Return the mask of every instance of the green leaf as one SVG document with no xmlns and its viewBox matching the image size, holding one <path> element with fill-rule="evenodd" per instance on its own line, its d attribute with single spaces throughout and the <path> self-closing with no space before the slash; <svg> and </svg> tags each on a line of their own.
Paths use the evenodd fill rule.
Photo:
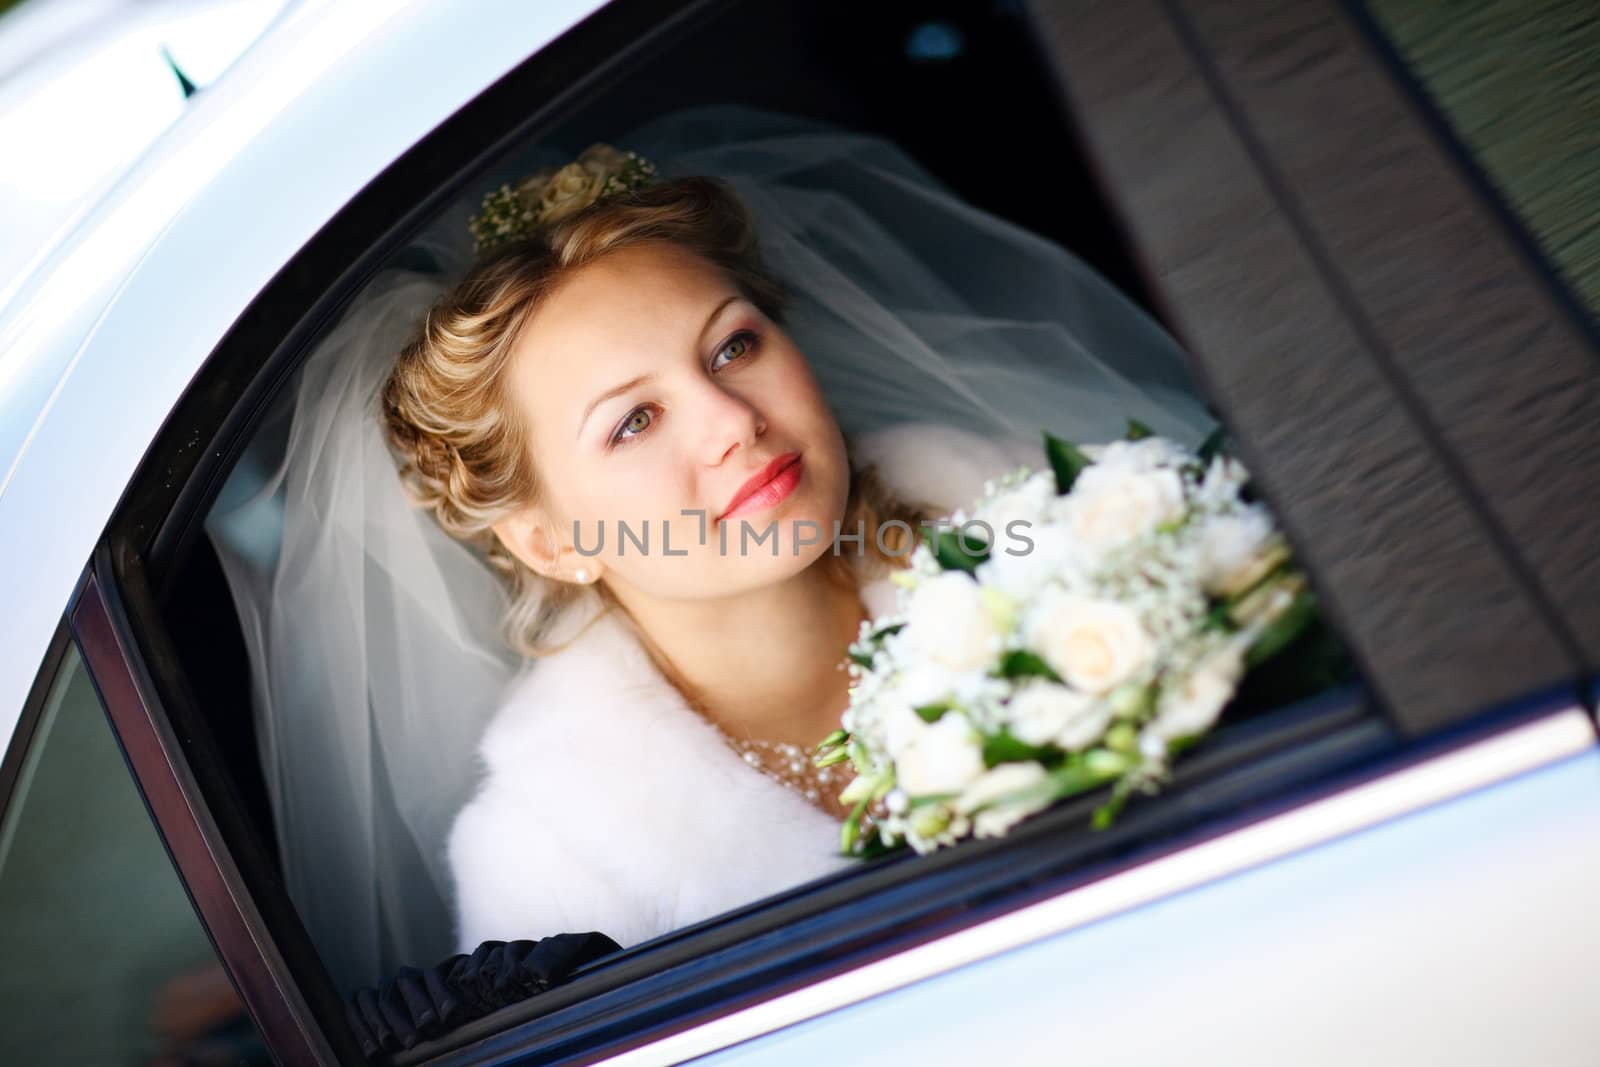
<svg viewBox="0 0 1600 1067">
<path fill-rule="evenodd" d="M 1131 762 L 1123 759 L 1103 759 L 1090 761 L 1081 753 L 1072 756 L 1051 774 L 1055 796 L 1059 799 L 1090 791 L 1116 779 Z"/>
<path fill-rule="evenodd" d="M 1096 809 L 1092 816 L 1091 825 L 1092 829 L 1099 831 L 1109 828 L 1124 807 L 1129 795 L 1126 791 L 1119 790 L 1114 792 L 1107 802 Z"/>
<path fill-rule="evenodd" d="M 1092 465 L 1092 461 L 1072 444 L 1046 432 L 1044 436 L 1046 454 L 1055 476 L 1058 495 L 1065 495 L 1070 491 L 1078 476 L 1088 467 Z"/>
<path fill-rule="evenodd" d="M 963 537 L 958 530 L 947 530 L 939 533 L 933 540 L 933 553 L 940 566 L 946 570 L 962 570 L 970 573 L 989 559 L 990 547 L 981 537 Z"/>
<path fill-rule="evenodd" d="M 1020 649 L 1006 652 L 1001 657 L 996 669 L 997 676 L 1007 678 L 1040 677 L 1058 682 L 1062 679 L 1045 660 L 1035 653 Z"/>
<path fill-rule="evenodd" d="M 848 654 L 850 660 L 863 668 L 872 668 L 874 660 L 874 655 L 870 653 L 851 651 Z"/>
<path fill-rule="evenodd" d="M 1145 424 L 1135 419 L 1130 418 L 1127 420 L 1126 441 L 1137 441 L 1154 436 L 1154 431 Z"/>
<path fill-rule="evenodd" d="M 870 798 L 864 795 L 855 805 L 841 827 L 840 834 L 840 845 L 842 854 L 851 855 L 861 832 L 860 823 Z"/>
<path fill-rule="evenodd" d="M 1265 627 L 1246 653 L 1245 662 L 1247 669 L 1252 669 L 1268 660 L 1288 645 L 1313 622 L 1316 616 L 1316 600 L 1308 589 L 1302 589 L 1288 607 L 1275 619 Z"/>
<path fill-rule="evenodd" d="M 1200 626 L 1202 630 L 1229 633 L 1237 632 L 1239 628 L 1229 615 L 1234 605 L 1230 600 L 1220 600 L 1213 603 Z"/>
<path fill-rule="evenodd" d="M 825 752 L 820 752 L 812 758 L 813 766 L 820 769 L 847 762 L 850 758 L 848 750 L 843 747 L 838 747 Z"/>
<path fill-rule="evenodd" d="M 986 768 L 992 768 L 1005 762 L 1034 761 L 1047 762 L 1057 758 L 1057 750 L 1049 747 L 1031 745 L 1016 738 L 1003 728 L 999 733 L 985 738 L 983 745 L 983 756 Z"/>
<path fill-rule="evenodd" d="M 850 740 L 851 734 L 847 730 L 840 728 L 827 735 L 814 749 L 814 753 L 821 753 L 823 750 L 843 746 Z"/>
<path fill-rule="evenodd" d="M 948 702 L 937 702 L 919 706 L 913 709 L 918 716 L 928 723 L 936 723 L 947 711 L 951 710 L 957 706 Z"/>
<path fill-rule="evenodd" d="M 1224 450 L 1227 440 L 1227 434 L 1225 428 L 1220 424 L 1215 427 L 1198 448 L 1197 455 L 1203 466 L 1209 466 L 1214 457 Z"/>
</svg>

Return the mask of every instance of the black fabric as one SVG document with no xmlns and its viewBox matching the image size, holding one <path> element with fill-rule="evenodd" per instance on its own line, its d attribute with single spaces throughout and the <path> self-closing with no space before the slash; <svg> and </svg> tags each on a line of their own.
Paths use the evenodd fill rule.
<svg viewBox="0 0 1600 1067">
<path fill-rule="evenodd" d="M 350 1021 L 365 1054 L 406 1049 L 511 1003 L 519 1002 L 565 980 L 578 966 L 622 950 L 614 940 L 597 932 L 557 935 L 540 940 L 486 941 L 470 954 L 458 954 L 427 970 L 404 966 L 378 987 L 359 990 L 347 1005 Z"/>
</svg>

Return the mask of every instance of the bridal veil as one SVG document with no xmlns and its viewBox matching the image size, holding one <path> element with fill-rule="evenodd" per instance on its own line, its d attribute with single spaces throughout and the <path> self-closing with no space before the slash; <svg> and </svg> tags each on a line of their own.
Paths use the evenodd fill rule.
<svg viewBox="0 0 1600 1067">
<path fill-rule="evenodd" d="M 452 951 L 450 880 L 443 847 L 451 822 L 478 780 L 475 744 L 507 684 L 524 666 L 497 637 L 506 595 L 487 566 L 407 502 L 376 416 L 376 395 L 393 359 L 430 304 L 470 266 L 468 222 L 484 189 L 575 154 L 582 144 L 525 153 L 431 224 L 368 285 L 312 353 L 227 484 L 207 524 L 235 598 L 252 668 L 253 711 L 288 891 L 338 985 L 345 990 L 374 983 L 401 964 L 432 965 Z M 1182 354 L 1160 327 L 1082 262 L 1052 242 L 968 205 L 889 142 L 800 118 L 718 106 L 675 113 L 609 139 L 656 162 L 664 177 L 703 173 L 729 180 L 753 213 L 768 262 L 793 293 L 790 332 L 811 361 L 846 434 L 912 421 L 941 422 L 1020 442 L 1037 441 L 1041 429 L 1081 442 L 1120 437 L 1129 417 L 1193 445 L 1209 423 L 1185 372 Z M 1030 170 L 1015 195 L 1051 196 L 1047 171 Z M 552 818 L 569 817 L 581 798 L 552 798 Z M 567 752 L 548 759 L 604 761 L 604 752 Z"/>
</svg>

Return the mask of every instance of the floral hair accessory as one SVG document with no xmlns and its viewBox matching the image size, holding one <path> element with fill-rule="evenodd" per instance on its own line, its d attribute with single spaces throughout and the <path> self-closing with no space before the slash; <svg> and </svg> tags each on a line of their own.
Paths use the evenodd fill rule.
<svg viewBox="0 0 1600 1067">
<path fill-rule="evenodd" d="M 545 167 L 513 185 L 505 185 L 485 195 L 482 207 L 468 225 L 480 256 L 507 242 L 532 237 L 541 230 L 554 225 L 603 198 L 644 188 L 656 180 L 656 166 L 633 151 L 623 152 L 600 142 L 585 150 L 575 161 L 559 168 Z"/>
</svg>

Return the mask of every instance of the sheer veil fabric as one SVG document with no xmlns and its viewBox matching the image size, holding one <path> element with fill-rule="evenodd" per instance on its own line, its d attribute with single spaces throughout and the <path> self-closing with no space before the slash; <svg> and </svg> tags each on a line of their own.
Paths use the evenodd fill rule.
<svg viewBox="0 0 1600 1067">
<path fill-rule="evenodd" d="M 497 627 L 507 596 L 486 566 L 407 502 L 376 418 L 376 395 L 394 357 L 430 304 L 471 265 L 467 222 L 483 189 L 448 210 L 371 282 L 317 347 L 230 479 L 207 524 L 237 605 L 252 669 L 253 714 L 289 893 L 340 987 L 371 985 L 401 964 L 429 965 L 454 951 L 445 836 L 480 775 L 474 747 L 507 686 L 527 666 L 501 644 Z M 673 113 L 611 141 L 655 160 L 665 177 L 705 173 L 730 181 L 756 218 L 766 257 L 793 294 L 790 332 L 810 359 L 847 435 L 906 422 L 940 422 L 1015 442 L 1037 441 L 1041 428 L 1080 442 L 1118 437 L 1130 417 L 1193 445 L 1210 425 L 1174 342 L 1138 308 L 1061 247 L 963 202 L 891 143 L 809 120 L 740 108 L 716 107 Z M 538 150 L 506 165 L 484 187 L 568 158 L 584 145 Z M 549 753 L 551 759 L 603 759 L 603 753 Z"/>
</svg>

